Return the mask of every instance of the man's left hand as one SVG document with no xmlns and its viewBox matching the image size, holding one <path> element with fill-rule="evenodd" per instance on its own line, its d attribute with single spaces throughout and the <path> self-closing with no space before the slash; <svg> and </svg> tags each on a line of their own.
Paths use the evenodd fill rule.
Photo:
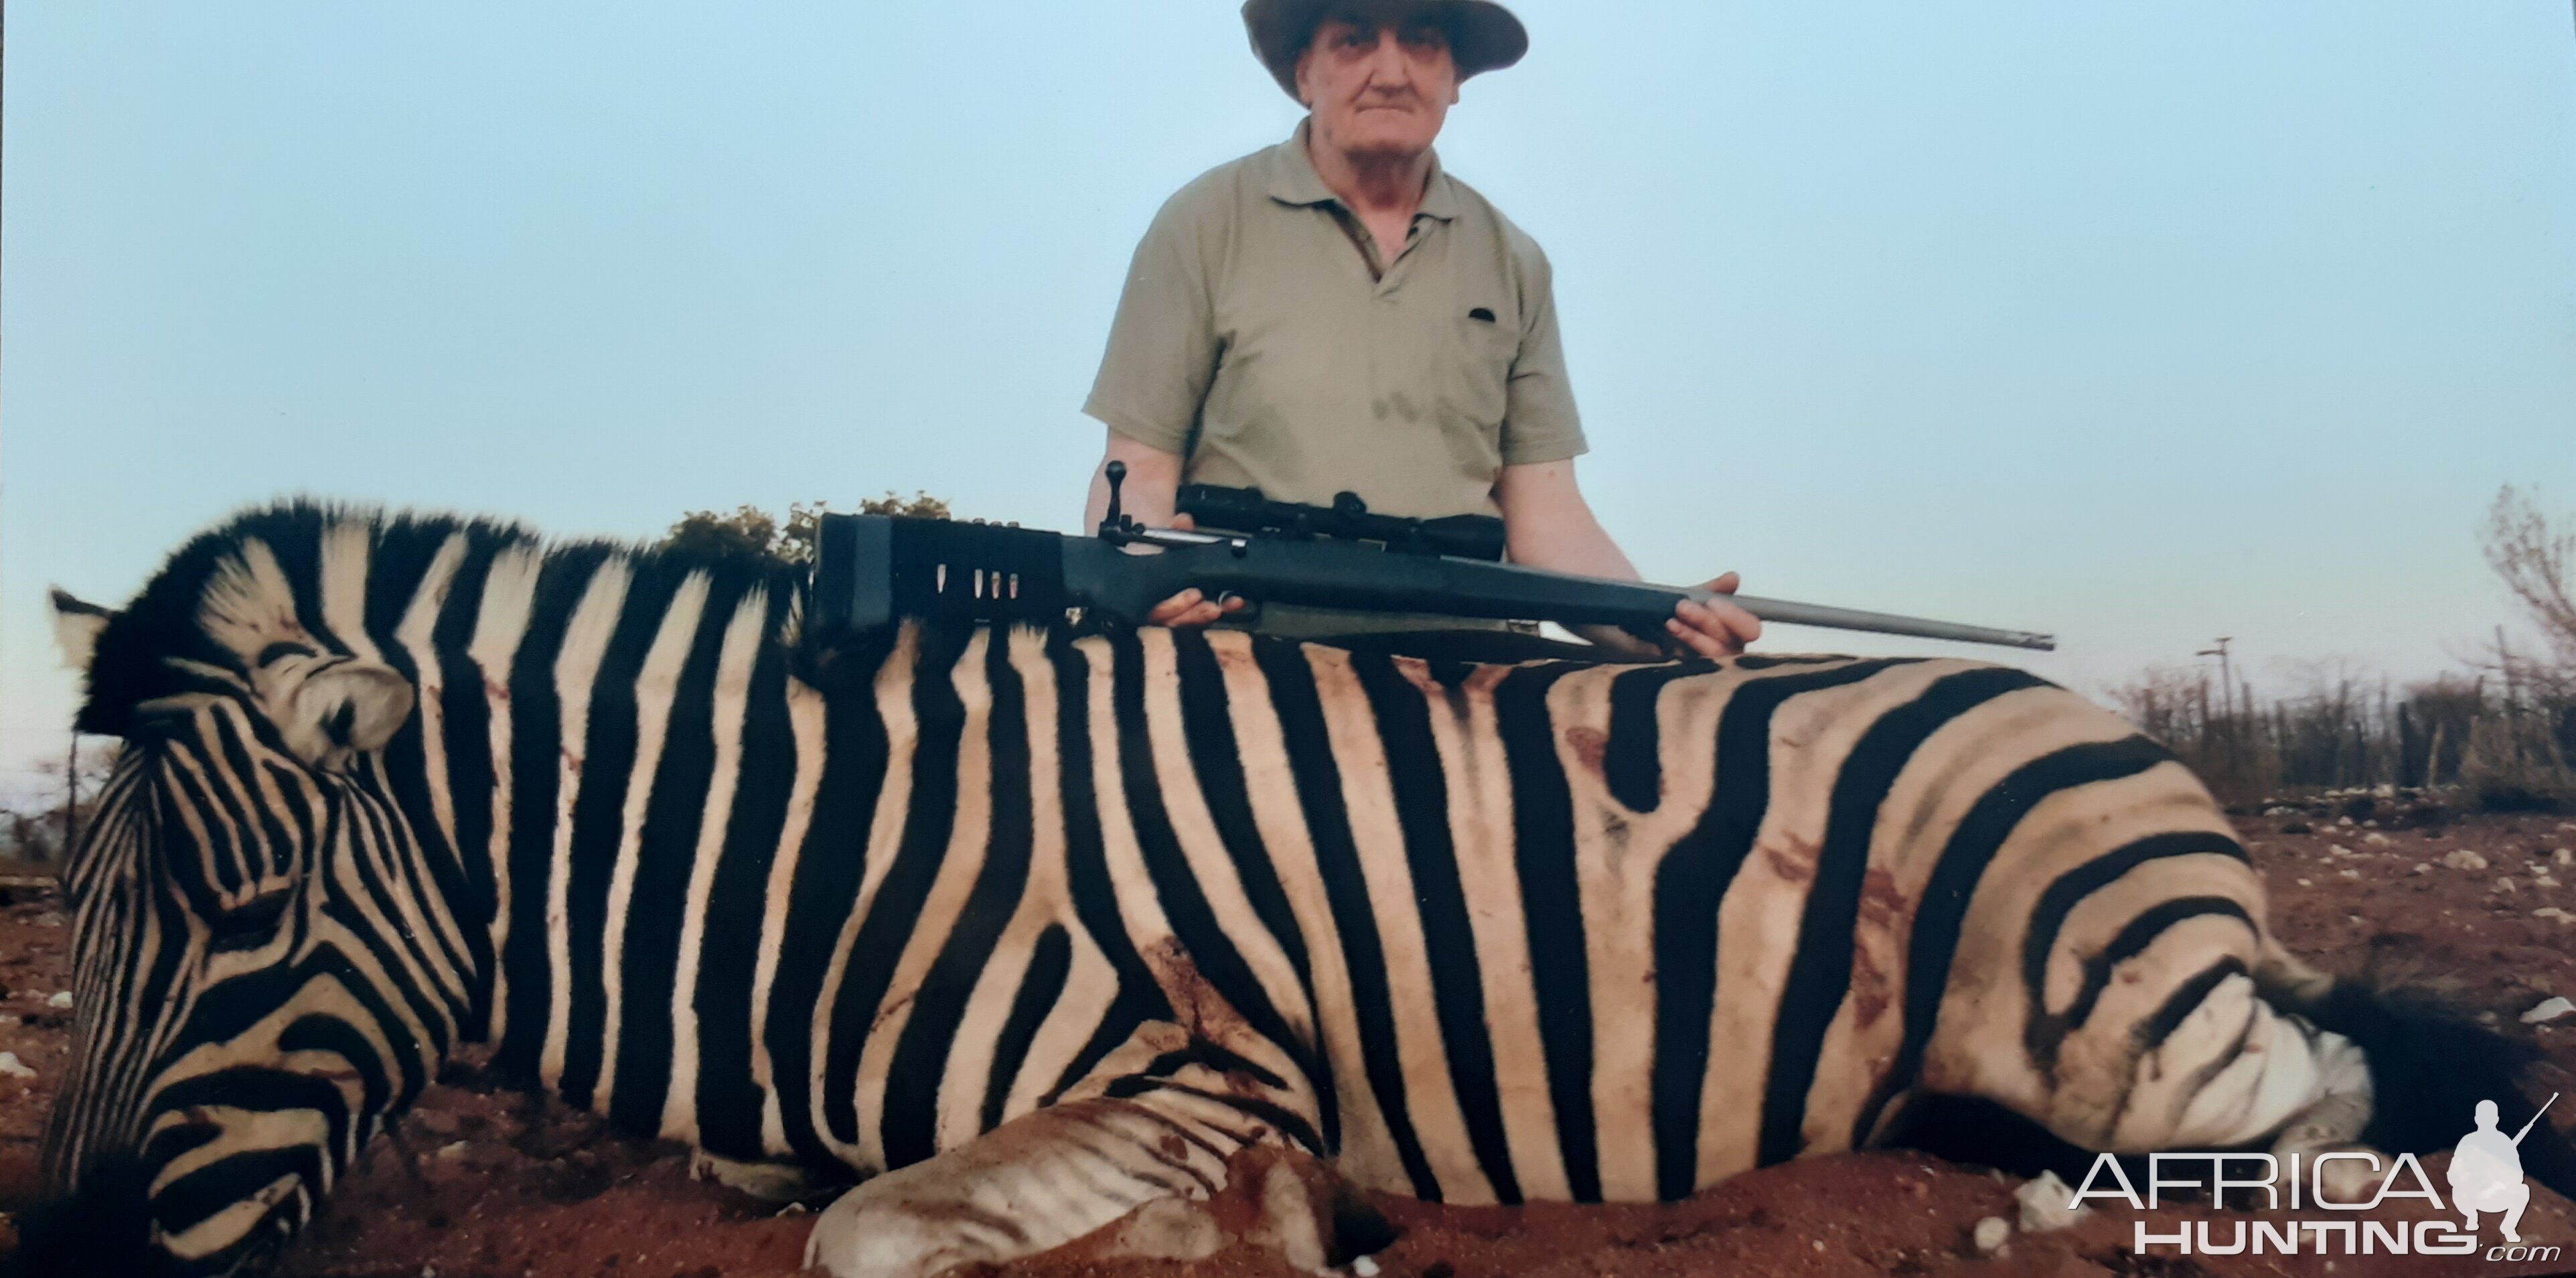
<svg viewBox="0 0 2576 1278">
<path fill-rule="evenodd" d="M 1702 657 L 1714 660 L 1741 654 L 1746 646 L 1761 635 L 1761 621 L 1749 612 L 1721 598 L 1705 603 L 1687 599 L 1676 605 L 1676 615 L 1665 623 L 1667 632 L 1677 641 Z M 1731 571 L 1703 584 L 1699 589 L 1721 596 L 1734 594 L 1741 582 L 1738 574 Z"/>
</svg>

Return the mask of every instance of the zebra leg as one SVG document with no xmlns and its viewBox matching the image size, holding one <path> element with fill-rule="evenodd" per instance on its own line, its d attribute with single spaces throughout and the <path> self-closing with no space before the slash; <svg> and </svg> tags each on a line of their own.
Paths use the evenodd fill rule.
<svg viewBox="0 0 2576 1278">
<path fill-rule="evenodd" d="M 2373 1119 L 2375 1089 L 2368 1061 L 2359 1046 L 2341 1035 L 2314 1029 L 2303 1018 L 2292 1021 L 2308 1035 L 2318 1072 L 2314 1100 L 2295 1114 L 2271 1145 L 2272 1152 L 2285 1160 L 2300 1155 L 2300 1166 L 2313 1166 L 2317 1155 L 2332 1152 L 2370 1152 L 2359 1140 Z M 2341 1200 L 2367 1198 L 2377 1179 L 2373 1163 L 2345 1160 L 2330 1163 L 2324 1171 L 2325 1186 Z"/>
<path fill-rule="evenodd" d="M 999 1263 L 1057 1246 L 1107 1225 L 1150 1200 L 1172 1195 L 1204 1199 L 1222 1186 L 1228 1147 L 1211 1140 L 1201 1126 L 1162 1112 L 1163 1104 L 1101 1098 L 1062 1104 L 1020 1117 L 958 1148 L 863 1182 L 823 1211 L 809 1237 L 804 1263 L 840 1278 L 926 1278 L 952 1265 L 978 1261 Z"/>
<path fill-rule="evenodd" d="M 957 1148 L 864 1182 L 824 1210 L 809 1237 L 805 1264 L 840 1278 L 922 1278 L 964 1262 L 1002 1263 L 1082 1238 L 1159 1199 L 1204 1200 L 1225 1187 L 1228 1157 L 1249 1146 L 1304 1143 L 1312 1128 L 1276 1105 L 1171 1079 L 1139 1077 L 1114 1081 L 1103 1094 L 1031 1112 Z M 1209 1254 L 1207 1221 L 1175 1204 L 1137 1215 L 1113 1244 L 1127 1253 L 1186 1259 Z"/>
<path fill-rule="evenodd" d="M 2047 1126 L 2085 1148 L 2126 1153 L 2239 1146 L 2269 1137 L 2276 1154 L 2351 1150 L 2372 1117 L 2373 1086 L 2365 1055 L 2352 1041 L 2276 1008 L 2241 965 L 2223 963 L 2166 991 L 2151 1014 L 2138 1018 L 2096 1016 L 2066 1039 L 2058 1059 Z"/>
</svg>

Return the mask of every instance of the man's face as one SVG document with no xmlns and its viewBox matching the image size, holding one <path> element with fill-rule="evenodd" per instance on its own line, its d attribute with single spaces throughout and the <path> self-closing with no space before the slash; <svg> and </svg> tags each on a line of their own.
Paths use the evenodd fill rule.
<svg viewBox="0 0 2576 1278">
<path fill-rule="evenodd" d="M 1458 79 L 1445 28 L 1427 9 L 1411 6 L 1330 9 L 1298 63 L 1297 80 L 1301 97 L 1314 113 L 1316 129 L 1330 146 L 1359 155 L 1410 157 L 1429 150 L 1442 125 L 1448 106 L 1458 101 Z"/>
</svg>

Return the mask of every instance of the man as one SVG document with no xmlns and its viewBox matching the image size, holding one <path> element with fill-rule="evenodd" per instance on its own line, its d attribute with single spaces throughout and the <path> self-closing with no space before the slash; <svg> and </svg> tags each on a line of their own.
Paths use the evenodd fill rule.
<svg viewBox="0 0 2576 1278">
<path fill-rule="evenodd" d="M 1126 463 L 1122 508 L 1149 524 L 1172 524 L 1177 486 L 1186 481 L 1259 488 L 1272 499 L 1327 505 L 1338 491 L 1356 491 L 1373 511 L 1405 516 L 1500 515 L 1514 563 L 1629 581 L 1637 572 L 1601 527 L 1577 488 L 1571 460 L 1586 449 L 1563 366 L 1547 261 L 1536 245 L 1478 194 L 1443 171 L 1431 147 L 1465 78 L 1518 61 L 1528 42 L 1519 20 L 1490 0 L 1329 3 L 1325 0 L 1249 0 L 1242 9 L 1256 55 L 1310 114 L 1288 142 L 1210 171 L 1167 201 L 1138 248 L 1086 413 L 1107 425 L 1107 450 L 1092 482 L 1085 527 L 1095 526 L 1107 507 L 1106 463 Z M 1723 601 L 1681 604 L 1666 625 L 1673 642 L 1711 658 L 1735 653 L 1760 633 L 1756 618 Z M 1302 636 L 1459 623 L 1265 606 L 1261 629 Z M 1206 625 L 1237 608 L 1185 591 L 1152 615 L 1166 625 Z M 1634 656 L 1653 650 L 1612 628 L 1586 628 L 1587 638 Z M 1731 594 L 1732 572 L 1707 586 Z"/>
<path fill-rule="evenodd" d="M 2474 1236 L 2481 1213 L 2501 1213 L 2500 1231 L 2507 1242 L 2519 1243 L 2518 1225 L 2531 1199 L 2518 1154 L 2519 1137 L 2506 1135 L 2498 1129 L 2499 1108 L 2492 1100 L 2480 1100 L 2474 1110 L 2476 1128 L 2458 1142 L 2446 1177 L 2454 1192 L 2454 1204 L 2465 1220 L 2464 1230 Z"/>
</svg>

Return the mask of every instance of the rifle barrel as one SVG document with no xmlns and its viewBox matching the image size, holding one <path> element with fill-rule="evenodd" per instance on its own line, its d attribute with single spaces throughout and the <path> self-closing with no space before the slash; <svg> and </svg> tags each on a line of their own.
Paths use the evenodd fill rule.
<svg viewBox="0 0 2576 1278">
<path fill-rule="evenodd" d="M 1765 621 L 2015 647 L 2052 652 L 2057 644 L 2052 635 L 1757 597 L 1740 595 L 1723 597 Z M 1693 590 L 1683 592 L 1704 601 L 1714 597 L 1707 591 Z"/>
<path fill-rule="evenodd" d="M 2527 1134 L 2559 1097 L 2560 1093 L 2554 1092 L 2549 1101 L 2544 1103 L 2513 1137 L 2513 1143 L 2517 1148 Z"/>
</svg>

